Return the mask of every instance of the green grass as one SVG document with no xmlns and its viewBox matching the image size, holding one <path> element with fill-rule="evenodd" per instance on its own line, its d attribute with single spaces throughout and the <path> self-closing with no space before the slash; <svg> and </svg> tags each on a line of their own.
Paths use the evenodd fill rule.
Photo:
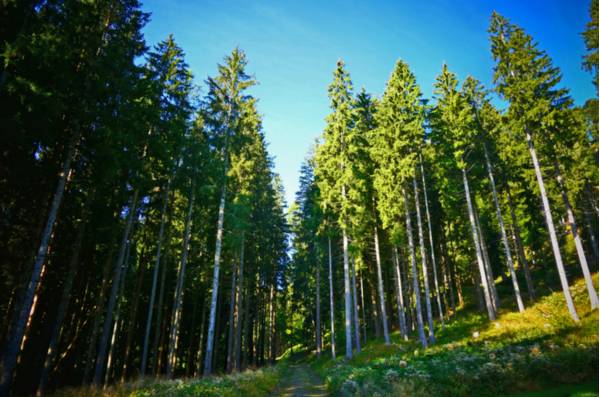
<svg viewBox="0 0 600 397">
<path fill-rule="evenodd" d="M 103 390 L 84 388 L 63 389 L 55 393 L 56 397 L 102 397 L 191 396 L 233 396 L 256 397 L 270 395 L 285 375 L 289 364 L 299 360 L 308 363 L 324 380 L 332 395 L 355 396 L 432 396 L 464 397 L 471 396 L 554 397 L 585 397 L 598 396 L 598 311 L 591 311 L 584 282 L 580 279 L 571 289 L 581 321 L 575 324 L 566 311 L 563 294 L 559 291 L 545 296 L 523 313 L 501 311 L 497 321 L 489 322 L 484 314 L 467 310 L 459 310 L 443 329 L 436 329 L 437 344 L 423 350 L 415 341 L 414 334 L 409 342 L 402 341 L 398 332 L 392 334 L 392 345 L 386 346 L 382 340 L 370 340 L 361 352 L 348 361 L 341 357 L 331 361 L 326 348 L 320 359 L 298 346 L 286 351 L 275 366 L 231 375 L 198 379 L 160 380 L 148 380 L 122 384 Z"/>
<path fill-rule="evenodd" d="M 217 376 L 197 379 L 197 378 L 169 380 L 160 380 L 152 379 L 116 385 L 102 390 L 91 388 L 68 388 L 57 391 L 52 397 L 136 397 L 159 396 L 177 397 L 192 396 L 215 397 L 232 397 L 236 396 L 257 397 L 268 395 L 276 387 L 279 382 L 281 374 L 286 368 L 285 364 L 263 368 L 256 370 L 248 370 L 241 373 L 223 376 Z"/>
<path fill-rule="evenodd" d="M 313 362 L 314 369 L 325 379 L 329 389 L 334 395 L 355 396 L 489 396 L 508 395 L 520 392 L 546 390 L 563 384 L 576 385 L 587 382 L 598 383 L 598 311 L 590 311 L 585 285 L 581 279 L 571 288 L 581 321 L 575 324 L 567 313 L 562 292 L 555 292 L 541 299 L 523 313 L 501 312 L 497 321 L 490 323 L 484 315 L 470 311 L 459 311 L 443 329 L 436 330 L 437 343 L 424 350 L 413 341 L 404 343 L 397 333 L 393 334 L 393 344 L 387 347 L 380 341 L 371 341 L 351 360 L 322 358 Z"/>
<path fill-rule="evenodd" d="M 599 395 L 598 390 L 598 382 L 590 382 L 577 385 L 566 385 L 550 389 L 538 391 L 515 394 L 505 397 L 596 397 Z"/>
</svg>

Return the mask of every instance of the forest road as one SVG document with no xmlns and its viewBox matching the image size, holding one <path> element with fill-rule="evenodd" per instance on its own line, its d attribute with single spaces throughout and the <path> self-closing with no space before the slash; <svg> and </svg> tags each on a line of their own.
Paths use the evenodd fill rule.
<svg viewBox="0 0 600 397">
<path fill-rule="evenodd" d="M 329 395 L 325 384 L 320 378 L 308 365 L 299 363 L 300 364 L 294 364 L 289 367 L 274 393 L 271 394 L 271 397 L 324 397 Z"/>
</svg>

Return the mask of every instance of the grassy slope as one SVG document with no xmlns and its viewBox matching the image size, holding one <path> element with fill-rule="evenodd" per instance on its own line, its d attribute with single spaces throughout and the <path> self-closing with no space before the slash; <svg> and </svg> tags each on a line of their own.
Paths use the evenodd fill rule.
<svg viewBox="0 0 600 397">
<path fill-rule="evenodd" d="M 397 333 L 393 334 L 393 344 L 387 347 L 379 340 L 370 341 L 350 362 L 340 358 L 332 360 L 324 355 L 319 360 L 301 354 L 322 377 L 333 394 L 363 396 L 495 396 L 527 391 L 522 397 L 567 396 L 590 397 L 598 378 L 598 312 L 590 310 L 584 283 L 581 279 L 571 288 L 581 321 L 578 325 L 572 322 L 566 310 L 562 292 L 556 292 L 541 299 L 524 313 L 502 312 L 496 322 L 491 323 L 480 313 L 459 311 L 444 330 L 437 330 L 437 343 L 424 351 L 414 341 L 404 342 Z M 269 395 L 276 387 L 293 358 L 286 354 L 276 366 L 232 375 L 202 379 L 172 380 L 150 380 L 128 383 L 100 391 L 87 388 L 63 389 L 54 394 L 59 397 L 102 396 L 118 397 L 125 396 L 234 396 L 255 397 Z M 566 388 L 548 389 L 562 384 L 572 384 Z M 535 390 L 546 390 L 540 394 L 535 394 Z"/>
<path fill-rule="evenodd" d="M 541 299 L 523 313 L 501 312 L 497 321 L 490 323 L 482 314 L 469 312 L 458 312 L 446 328 L 437 332 L 437 343 L 426 350 L 419 348 L 416 343 L 400 341 L 399 334 L 394 334 L 392 346 L 386 346 L 380 341 L 372 341 L 350 361 L 323 359 L 313 361 L 314 367 L 325 379 L 333 394 L 364 396 L 390 395 L 431 396 L 495 396 L 525 391 L 543 390 L 559 384 L 577 384 L 588 381 L 598 382 L 598 311 L 591 312 L 583 279 L 579 281 L 571 288 L 581 320 L 578 324 L 574 323 L 567 313 L 562 292 L 556 292 Z"/>
</svg>

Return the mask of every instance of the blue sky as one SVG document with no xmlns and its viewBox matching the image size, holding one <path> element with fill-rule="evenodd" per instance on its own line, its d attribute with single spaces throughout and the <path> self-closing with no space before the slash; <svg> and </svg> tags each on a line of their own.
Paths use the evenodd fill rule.
<svg viewBox="0 0 600 397">
<path fill-rule="evenodd" d="M 581 69 L 581 56 L 585 52 L 581 34 L 588 20 L 588 0 L 535 0 L 461 1 L 423 0 L 370 1 L 306 0 L 301 1 L 185 0 L 148 0 L 143 2 L 143 9 L 152 13 L 151 20 L 144 30 L 148 44 L 152 45 L 172 34 L 183 49 L 196 81 L 202 87 L 207 76 L 216 74 L 216 64 L 237 45 L 244 50 L 249 58 L 248 70 L 260 83 L 251 91 L 259 100 L 258 108 L 263 117 L 263 124 L 270 151 L 275 160 L 275 171 L 281 175 L 289 204 L 297 188 L 299 168 L 309 149 L 324 127 L 324 119 L 328 112 L 327 86 L 331 80 L 336 61 L 341 57 L 345 61 L 356 91 L 363 87 L 379 97 L 397 59 L 406 60 L 416 75 L 425 97 L 431 97 L 433 83 L 444 62 L 463 80 L 469 74 L 491 87 L 493 62 L 491 58 L 487 30 L 490 16 L 493 9 L 526 29 L 552 58 L 563 74 L 563 85 L 569 88 L 578 105 L 596 94 L 589 74 Z"/>
</svg>

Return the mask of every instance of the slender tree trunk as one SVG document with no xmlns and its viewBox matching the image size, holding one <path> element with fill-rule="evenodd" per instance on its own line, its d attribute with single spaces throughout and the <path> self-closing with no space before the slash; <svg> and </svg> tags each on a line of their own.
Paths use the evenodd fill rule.
<svg viewBox="0 0 600 397">
<path fill-rule="evenodd" d="M 315 259 L 316 269 L 316 352 L 318 358 L 321 354 L 322 345 L 321 334 L 321 317 L 320 294 L 320 262 L 319 257 L 317 254 Z"/>
<path fill-rule="evenodd" d="M 560 251 L 550 207 L 545 188 L 543 178 L 532 139 L 531 135 L 528 130 L 526 132 L 527 142 L 534 167 L 543 205 L 544 213 L 557 268 L 568 309 L 573 320 L 578 322 L 579 320 L 572 298 L 569 288 L 569 286 Z"/>
<path fill-rule="evenodd" d="M 382 334 L 380 315 L 379 309 L 377 303 L 376 288 L 371 277 L 367 278 L 370 293 L 372 312 L 372 316 L 375 330 L 375 334 L 376 338 L 380 338 Z"/>
<path fill-rule="evenodd" d="M 506 262 L 511 278 L 519 312 L 524 312 L 524 306 L 520 291 L 516 274 L 514 268 L 511 251 L 506 232 L 502 215 L 501 209 L 499 204 L 493 172 L 487 149 L 487 145 L 484 143 L 483 145 L 487 171 L 492 191 L 493 199 L 496 209 L 496 213 L 500 230 L 506 258 Z"/>
<path fill-rule="evenodd" d="M 361 307 L 363 322 L 363 342 L 366 346 L 367 336 L 367 324 L 365 312 L 364 288 L 363 283 L 362 270 L 359 275 L 360 284 L 361 298 Z"/>
<path fill-rule="evenodd" d="M 128 240 L 125 257 L 123 263 L 120 278 L 117 282 L 118 284 L 118 289 L 116 306 L 114 316 L 114 320 L 113 329 L 111 334 L 111 338 L 108 349 L 108 354 L 105 374 L 104 379 L 104 383 L 105 387 L 109 383 L 112 367 L 114 351 L 116 346 L 116 338 L 122 321 L 121 316 L 121 309 L 123 301 L 125 279 L 128 270 L 131 246 L 131 242 Z"/>
<path fill-rule="evenodd" d="M 592 309 L 596 309 L 598 306 L 598 296 L 594 287 L 587 260 L 583 247 L 583 244 L 579 234 L 577 225 L 573 210 L 565 187 L 563 181 L 558 162 L 555 158 L 554 160 L 554 168 L 555 174 L 561 193 L 562 198 L 567 212 L 567 218 L 573 238 L 574 240 L 579 261 L 584 277 Z"/>
<path fill-rule="evenodd" d="M 92 332 L 86 352 L 85 356 L 86 358 L 86 364 L 84 368 L 83 381 L 84 385 L 90 383 L 92 372 L 92 368 L 95 362 L 95 353 L 94 348 L 96 345 L 97 339 L 103 312 L 103 304 L 105 297 L 106 291 L 108 287 L 110 267 L 115 248 L 116 236 L 115 235 L 109 246 L 109 251 L 103 267 L 102 284 L 96 300 L 96 304 Z"/>
<path fill-rule="evenodd" d="M 182 251 L 182 258 L 178 273 L 178 279 L 175 292 L 173 305 L 171 326 L 170 331 L 168 353 L 166 374 L 168 378 L 171 378 L 175 369 L 177 357 L 177 351 L 179 335 L 179 326 L 181 318 L 186 268 L 187 260 L 189 249 L 189 243 L 191 232 L 192 217 L 195 195 L 195 181 L 191 182 L 191 191 L 188 206 L 188 210 L 185 223 L 184 237 Z"/>
<path fill-rule="evenodd" d="M 200 330 L 199 340 L 197 353 L 196 358 L 194 376 L 196 377 L 200 376 L 202 369 L 202 351 L 204 347 L 204 338 L 205 332 L 204 334 L 206 319 L 206 299 L 207 298 L 203 297 L 202 304 L 202 310 Z M 238 326 L 239 329 L 239 323 Z"/>
<path fill-rule="evenodd" d="M 445 325 L 444 322 L 444 314 L 442 308 L 441 297 L 438 279 L 437 266 L 434 246 L 432 226 L 431 218 L 429 209 L 427 189 L 426 184 L 424 172 L 423 162 L 421 154 L 419 154 L 420 165 L 421 175 L 424 197 L 425 206 L 429 237 L 430 249 L 430 254 L 432 262 L 432 266 L 434 281 L 434 285 L 440 321 L 443 329 Z"/>
<path fill-rule="evenodd" d="M 143 248 L 138 261 L 139 264 L 138 269 L 138 276 L 129 315 L 129 319 L 127 327 L 127 333 L 125 345 L 125 351 L 123 357 L 123 361 L 121 377 L 121 382 L 124 382 L 127 374 L 131 350 L 133 343 L 134 328 L 136 323 L 138 310 L 145 272 L 146 266 L 145 256 L 147 251 Z M 143 247 L 147 247 L 147 241 Z"/>
<path fill-rule="evenodd" d="M 429 344 L 435 344 L 434 326 L 431 302 L 430 297 L 429 281 L 427 265 L 427 259 L 422 224 L 419 195 L 417 184 L 416 175 L 413 175 L 413 185 L 415 201 L 415 205 L 417 218 L 417 224 L 420 248 L 422 267 L 424 288 L 426 308 L 427 317 L 429 329 Z"/>
<path fill-rule="evenodd" d="M 128 239 L 135 217 L 138 194 L 137 188 L 133 193 L 129 206 L 129 210 L 125 226 L 123 232 L 120 251 L 113 271 L 113 282 L 106 311 L 102 333 L 98 346 L 98 354 L 95 367 L 93 384 L 98 388 L 101 384 L 105 365 L 107 344 L 110 337 L 110 332 L 113 319 L 113 314 L 117 299 L 118 284 L 121 274 L 122 265 L 124 258 Z"/>
<path fill-rule="evenodd" d="M 233 333 L 235 332 L 234 325 L 234 320 L 235 318 L 234 313 L 236 305 L 235 303 L 236 293 L 236 277 L 237 267 L 235 264 L 233 267 L 231 279 L 230 307 L 229 314 L 229 325 L 227 345 L 227 351 L 226 370 L 227 374 L 232 372 L 233 362 Z"/>
<path fill-rule="evenodd" d="M 350 286 L 349 267 L 348 244 L 348 239 L 345 228 L 342 231 L 344 277 L 344 292 L 345 314 L 345 325 L 346 347 L 345 357 L 348 359 L 352 358 L 353 353 L 352 344 L 352 327 L 351 323 L 352 319 L 351 299 Z"/>
<path fill-rule="evenodd" d="M 168 250 L 165 255 L 165 260 L 161 272 L 161 280 L 159 292 L 159 297 L 157 305 L 157 316 L 152 348 L 153 355 L 152 360 L 152 368 L 156 377 L 160 371 L 160 363 L 159 359 L 162 352 L 161 348 L 160 348 L 164 333 L 163 331 L 166 327 L 166 324 L 163 324 L 163 311 L 167 309 L 163 307 L 167 269 L 167 258 Z M 166 241 L 169 241 L 168 237 Z"/>
<path fill-rule="evenodd" d="M 275 322 L 276 298 L 275 279 L 270 288 L 270 294 L 269 298 L 270 302 L 269 307 L 269 359 L 271 364 L 275 363 L 276 358 L 275 343 Z"/>
<path fill-rule="evenodd" d="M 212 374 L 212 366 L 215 328 L 217 300 L 218 294 L 220 265 L 224 223 L 224 219 L 226 195 L 226 182 L 227 164 L 225 167 L 223 184 L 219 206 L 216 243 L 215 252 L 213 274 L 213 282 L 211 296 L 211 300 L 208 331 L 207 332 L 207 341 L 204 368 L 204 375 L 206 376 Z"/>
<path fill-rule="evenodd" d="M 496 288 L 495 281 L 493 273 L 491 266 L 491 262 L 488 254 L 487 245 L 484 235 L 483 230 L 480 223 L 477 206 L 473 203 L 474 210 L 475 222 L 478 233 L 480 246 L 481 246 L 481 251 L 483 255 L 483 259 L 490 293 L 492 297 L 492 301 L 495 313 L 496 311 L 496 315 L 500 307 L 500 301 L 498 293 Z"/>
<path fill-rule="evenodd" d="M 331 339 L 331 348 L 332 358 L 334 359 L 336 358 L 335 339 L 335 322 L 334 299 L 333 283 L 332 278 L 333 278 L 332 269 L 332 258 L 331 237 L 328 237 L 328 253 L 329 275 L 329 284 L 330 306 L 330 317 Z"/>
<path fill-rule="evenodd" d="M 237 306 L 235 322 L 236 326 L 236 334 L 234 343 L 235 367 L 237 371 L 241 371 L 241 334 L 242 308 L 244 272 L 244 242 L 245 244 L 244 232 L 242 232 L 241 246 L 240 251 L 240 257 L 239 278 L 237 294 Z"/>
<path fill-rule="evenodd" d="M 521 238 L 520 234 L 520 230 L 514 209 L 511 195 L 510 191 L 510 187 L 508 183 L 506 183 L 506 188 L 507 198 L 511 219 L 512 230 L 515 241 L 515 244 L 517 248 L 517 252 L 519 257 L 519 261 L 522 265 L 525 276 L 529 297 L 531 301 L 535 301 L 535 290 L 530 271 L 529 264 L 526 257 Z"/>
<path fill-rule="evenodd" d="M 401 334 L 402 338 L 406 341 L 408 340 L 408 334 L 406 322 L 405 313 L 404 301 L 402 279 L 400 269 L 399 258 L 398 254 L 397 247 L 394 246 L 393 251 L 393 255 L 395 268 L 396 290 L 398 312 L 399 324 Z"/>
<path fill-rule="evenodd" d="M 151 292 L 149 300 L 144 338 L 140 375 L 143 378 L 145 374 L 147 363 L 150 334 L 154 309 L 154 305 L 156 294 L 162 249 L 163 238 L 167 214 L 168 203 L 171 181 L 169 177 L 163 197 L 163 204 L 161 212 L 161 219 L 157 243 L 157 247 L 152 282 Z"/>
<path fill-rule="evenodd" d="M 79 263 L 79 258 L 89 214 L 89 207 L 93 198 L 93 193 L 90 194 L 82 211 L 81 220 L 78 227 L 78 230 L 73 247 L 73 251 L 67 272 L 67 277 L 63 286 L 63 291 L 57 311 L 56 317 L 52 328 L 51 335 L 44 362 L 36 395 L 40 397 L 44 395 L 51 369 L 55 362 L 58 353 L 57 348 L 62 333 L 63 321 L 68 310 L 71 296 L 71 291 Z"/>
<path fill-rule="evenodd" d="M 388 327 L 387 312 L 386 314 L 385 300 L 383 280 L 381 266 L 381 261 L 379 245 L 378 233 L 378 229 L 375 224 L 374 231 L 374 241 L 376 261 L 377 273 L 377 283 L 381 315 L 381 319 L 383 327 L 384 339 L 386 345 L 390 345 L 390 339 Z"/>
<path fill-rule="evenodd" d="M 357 353 L 361 353 L 360 334 L 360 321 L 358 313 L 358 305 L 356 283 L 356 276 L 355 261 L 352 257 L 352 295 L 354 314 L 355 341 Z"/>
<path fill-rule="evenodd" d="M 408 199 L 405 189 L 403 187 L 402 192 L 404 201 L 406 222 L 410 260 L 412 269 L 413 289 L 415 298 L 417 326 L 418 329 L 419 339 L 423 347 L 427 348 L 427 340 L 425 335 L 421 304 L 421 297 L 419 285 L 419 280 L 418 267 L 416 261 L 416 255 L 414 245 L 413 234 Z"/>
<path fill-rule="evenodd" d="M 59 208 L 61 204 L 67 181 L 72 171 L 71 165 L 76 152 L 76 142 L 78 138 L 74 133 L 68 145 L 65 158 L 60 171 L 57 185 L 54 194 L 35 260 L 33 265 L 31 277 L 28 283 L 16 321 L 12 327 L 6 342 L 0 362 L 0 396 L 8 395 L 11 387 L 13 372 L 16 365 L 17 357 L 25 333 L 25 329 L 27 322 L 33 303 L 34 296 L 39 284 L 43 266 L 45 262 L 51 238 Z"/>
<path fill-rule="evenodd" d="M 475 218 L 473 205 L 472 204 L 466 170 L 463 167 L 462 173 L 466 199 L 473 241 L 475 248 L 478 266 L 481 279 L 488 316 L 490 320 L 495 320 L 496 316 L 492 294 L 489 286 L 481 247 L 480 240 Z"/>
</svg>

